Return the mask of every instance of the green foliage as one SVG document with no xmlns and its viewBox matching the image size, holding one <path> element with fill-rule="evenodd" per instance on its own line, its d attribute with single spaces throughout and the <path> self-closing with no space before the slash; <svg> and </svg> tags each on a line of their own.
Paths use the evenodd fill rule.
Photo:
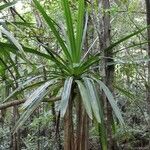
<svg viewBox="0 0 150 150">
<path fill-rule="evenodd" d="M 5 4 L 1 5 L 0 6 L 0 11 L 5 10 L 3 9 L 8 8 L 13 6 L 18 2 L 16 1 L 12 1 L 14 2 L 9 2 Z"/>
<path fill-rule="evenodd" d="M 63 80 L 67 79 L 64 85 L 64 89 L 62 93 L 62 99 L 60 105 L 62 116 L 64 116 L 67 106 L 68 102 L 71 92 L 71 85 L 73 81 L 73 77 L 77 79 L 88 74 L 88 78 L 85 78 L 85 86 L 86 90 L 84 89 L 85 93 L 86 91 L 91 95 L 87 95 L 94 101 L 91 101 L 91 105 L 92 110 L 98 122 L 101 122 L 101 119 L 103 119 L 101 109 L 102 109 L 99 103 L 99 100 L 95 85 L 95 84 L 88 71 L 90 67 L 98 61 L 99 61 L 98 55 L 94 56 L 91 56 L 87 59 L 81 59 L 82 54 L 83 32 L 84 23 L 83 21 L 85 9 L 84 5 L 84 1 L 79 1 L 78 17 L 78 21 L 77 26 L 75 31 L 74 29 L 74 25 L 72 21 L 72 17 L 70 9 L 69 2 L 65 0 L 62 1 L 62 5 L 64 10 L 64 14 L 66 22 L 66 31 L 68 36 L 69 44 L 64 42 L 64 39 L 60 36 L 59 32 L 56 27 L 56 25 L 52 18 L 49 17 L 40 4 L 37 0 L 33 0 L 34 4 L 41 14 L 45 20 L 51 30 L 55 36 L 64 53 L 65 57 L 63 58 L 58 55 L 48 48 L 44 46 L 47 51 L 48 51 L 49 55 L 43 54 L 39 52 L 25 48 L 26 51 L 37 54 L 43 57 L 48 58 L 53 62 L 56 63 L 56 68 L 60 69 L 60 71 L 56 70 L 54 71 L 52 76 L 56 79 Z M 40 95 L 40 99 L 36 93 L 42 92 L 43 86 L 39 87 L 33 94 L 32 98 L 28 100 L 24 105 L 27 109 L 20 119 L 16 128 L 17 128 L 25 122 L 28 117 L 37 107 L 47 93 L 47 87 L 51 86 L 51 81 L 48 81 L 44 87 L 45 90 L 43 94 Z M 119 110 L 111 93 L 107 87 L 98 79 L 94 79 L 100 86 L 103 90 L 107 97 L 113 109 L 121 124 L 124 124 Z M 106 51 L 111 49 L 126 40 L 141 32 L 147 28 L 144 28 L 130 34 L 116 42 L 106 49 Z M 15 39 L 12 35 L 7 32 L 5 32 L 18 49 L 24 54 L 22 47 Z M 89 103 L 85 103 L 85 99 L 84 102 L 87 112 L 91 116 L 91 112 L 87 109 L 90 105 Z M 85 87 L 80 83 L 82 82 L 77 81 L 80 90 Z M 58 72 L 62 72 L 62 75 L 58 76 Z M 68 83 L 68 76 L 70 80 L 71 79 Z M 3 27 L 2 30 L 6 31 Z M 64 78 L 61 77 L 64 76 Z M 76 30 L 76 34 L 75 33 Z M 75 36 L 76 35 L 76 39 Z"/>
<path fill-rule="evenodd" d="M 71 93 L 73 81 L 73 77 L 70 77 L 65 80 L 63 89 L 62 94 L 61 102 L 60 107 L 61 115 L 63 118 L 65 114 L 68 106 L 69 100 Z"/>
<path fill-rule="evenodd" d="M 6 98 L 5 98 L 3 102 L 10 100 L 17 97 L 17 94 L 26 93 L 27 92 L 28 97 L 21 110 L 22 114 L 13 131 L 18 131 L 31 115 L 40 105 L 45 97 L 61 95 L 61 101 L 57 103 L 62 117 L 65 115 L 69 100 L 71 97 L 75 101 L 75 96 L 80 94 L 83 105 L 90 119 L 94 119 L 96 125 L 99 131 L 94 132 L 94 134 L 100 133 L 100 139 L 103 150 L 107 150 L 107 145 L 106 128 L 104 122 L 105 117 L 104 116 L 105 109 L 100 98 L 99 93 L 103 91 L 113 109 L 114 115 L 118 118 L 114 123 L 119 122 L 123 127 L 115 124 L 116 131 L 116 138 L 121 139 L 120 144 L 127 137 L 128 140 L 132 139 L 136 133 L 143 133 L 140 131 L 131 131 L 130 128 L 127 136 L 123 128 L 125 123 L 122 117 L 125 114 L 121 112 L 113 95 L 109 89 L 101 80 L 100 76 L 93 77 L 93 74 L 97 73 L 94 69 L 95 66 L 99 68 L 98 64 L 101 58 L 100 53 L 94 54 L 89 52 L 85 53 L 83 47 L 87 26 L 85 19 L 86 9 L 84 0 L 78 1 L 77 12 L 72 12 L 72 3 L 68 0 L 63 0 L 61 1 L 63 13 L 58 12 L 64 15 L 65 22 L 60 29 L 59 24 L 58 15 L 55 22 L 54 14 L 50 14 L 55 10 L 46 10 L 42 3 L 37 0 L 33 0 L 34 5 L 49 27 L 39 30 L 34 28 L 30 22 L 12 22 L 15 26 L 19 25 L 23 27 L 27 30 L 27 27 L 32 32 L 31 36 L 34 35 L 32 27 L 35 31 L 37 30 L 36 34 L 42 36 L 46 28 L 46 37 L 50 36 L 50 38 L 54 36 L 54 39 L 49 40 L 43 38 L 44 44 L 39 40 L 37 45 L 32 41 L 32 37 L 28 38 L 29 41 L 28 46 L 23 46 L 25 42 L 20 43 L 14 35 L 3 27 L 1 27 L 2 34 L 5 34 L 11 43 L 0 42 L 0 47 L 8 53 L 6 54 L 1 50 L 0 53 L 3 61 L 9 58 L 9 62 L 4 61 L 5 63 L 0 62 L 0 71 L 1 77 L 3 76 L 7 77 L 6 70 L 12 75 L 7 79 L 12 86 L 15 82 L 19 83 L 18 87 Z M 140 89 L 134 89 L 134 83 L 128 90 L 122 86 L 124 85 L 128 85 L 124 75 L 137 81 L 137 65 L 143 62 L 147 62 L 150 60 L 145 57 L 142 59 L 130 59 L 124 56 L 124 49 L 118 54 L 121 50 L 119 48 L 134 49 L 139 46 L 144 45 L 146 42 L 129 45 L 126 41 L 135 35 L 142 34 L 147 27 L 142 28 L 133 30 L 121 39 L 120 36 L 127 30 L 119 31 L 119 38 L 111 45 L 104 50 L 107 52 L 112 51 L 113 48 L 116 48 L 116 58 L 114 64 L 117 64 L 116 75 L 116 83 L 115 87 L 121 96 L 121 97 L 118 101 L 125 99 L 123 95 L 130 99 L 130 103 L 134 104 L 134 109 L 138 105 L 134 103 L 136 98 L 135 93 L 140 93 Z M 32 121 L 34 122 L 28 127 L 35 130 L 39 125 L 43 125 L 43 126 L 49 122 L 52 123 L 52 118 L 48 115 L 49 119 L 46 117 L 40 117 Z M 26 141 L 27 149 L 35 149 L 35 144 L 40 138 L 35 135 L 33 136 L 29 134 Z M 36 67 L 29 73 L 19 72 L 17 67 L 23 66 L 22 63 L 26 66 Z M 105 12 L 110 11 L 112 15 L 116 15 L 121 6 L 115 6 Z M 129 109 L 124 118 L 128 118 L 133 112 Z M 133 11 L 137 7 L 132 5 L 135 1 L 131 4 L 130 11 Z M 14 58 L 16 55 L 20 62 L 21 63 L 16 63 Z M 60 53 L 55 51 L 56 44 L 61 52 Z M 129 1 L 121 1 L 125 5 L 129 3 Z M 29 14 L 28 14 L 28 21 L 33 17 Z M 35 48 L 29 48 L 30 44 L 35 46 Z M 142 88 L 144 89 L 143 83 L 146 81 L 141 81 Z M 45 72 L 40 68 L 46 68 L 46 76 Z M 8 2 L 7 7 L 13 6 Z M 55 5 L 50 7 L 55 7 L 56 2 L 52 2 Z M 18 78 L 12 78 L 15 74 Z M 134 52 L 134 57 L 138 53 Z M 12 57 L 7 57 L 9 53 Z M 117 59 L 120 54 L 121 59 Z M 25 75 L 25 81 L 22 75 Z M 32 58 L 33 62 L 29 62 Z M 144 96 L 140 96 L 141 100 Z M 93 40 L 89 39 L 90 43 Z M 133 40 L 138 38 L 136 36 Z M 122 44 L 120 47 L 117 45 Z M 112 65 L 111 63 L 106 65 Z M 45 140 L 49 142 L 49 139 Z M 124 61 L 122 58 L 125 57 Z M 63 35 L 61 30 L 63 30 Z M 144 133 L 146 132 L 146 127 Z M 144 107 L 142 103 L 142 107 Z"/>
</svg>

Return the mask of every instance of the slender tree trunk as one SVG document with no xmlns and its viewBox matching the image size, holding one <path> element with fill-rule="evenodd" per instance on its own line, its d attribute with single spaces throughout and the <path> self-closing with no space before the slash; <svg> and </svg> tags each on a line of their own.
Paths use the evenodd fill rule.
<svg viewBox="0 0 150 150">
<path fill-rule="evenodd" d="M 148 63 L 148 76 L 147 91 L 147 98 L 148 108 L 148 112 L 150 115 L 150 60 Z M 146 1 L 146 5 L 147 17 L 147 25 L 150 25 L 150 0 L 144 0 Z M 147 29 L 148 35 L 148 40 L 147 38 L 148 42 L 148 52 L 147 50 L 149 59 L 150 57 L 150 28 Z"/>
<path fill-rule="evenodd" d="M 13 149 L 18 150 L 22 149 L 21 148 L 20 144 L 21 146 L 20 131 L 19 129 L 13 136 Z M 19 113 L 18 106 L 14 106 L 13 109 L 13 116 L 14 126 L 15 124 L 19 118 Z M 13 9 L 16 10 L 14 6 L 14 9 L 13 7 L 11 8 L 10 9 L 13 19 L 14 23 L 16 20 L 16 14 L 13 10 Z M 18 71 L 18 57 L 16 56 L 15 58 L 16 68 Z M 17 73 L 15 76 L 16 80 L 20 77 L 19 76 Z M 18 88 L 18 83 L 16 81 L 15 85 L 15 88 Z M 14 88 L 13 90 L 15 90 Z M 17 97 L 16 98 L 17 100 Z"/>
<path fill-rule="evenodd" d="M 148 81 L 146 86 L 147 94 L 147 109 L 149 117 L 150 115 L 150 60 L 148 63 Z M 150 0 L 145 0 L 146 6 L 146 10 L 147 14 L 146 18 L 147 16 L 147 25 L 149 25 L 150 27 Z M 148 39 L 147 37 L 148 43 L 148 50 L 147 51 L 149 59 L 150 57 L 150 28 L 148 28 L 147 30 L 148 36 L 147 34 Z M 150 131 L 150 117 L 149 119 L 149 133 Z M 150 140 L 149 142 L 149 149 L 150 147 Z"/>
<path fill-rule="evenodd" d="M 20 134 L 20 128 L 17 132 L 16 130 L 16 133 L 12 135 L 13 140 L 12 138 L 13 142 L 13 150 L 20 150 L 21 148 L 21 141 L 20 136 L 21 132 Z M 20 116 L 18 106 L 14 106 L 13 109 L 13 120 L 12 118 L 13 126 L 14 126 L 18 120 Z M 16 87 L 17 89 L 17 86 Z"/>
<path fill-rule="evenodd" d="M 13 134 L 12 138 L 13 136 L 13 150 L 20 150 L 20 130 L 19 130 L 14 134 Z M 13 121 L 14 121 L 13 123 L 14 125 L 19 118 L 19 113 L 18 108 L 19 107 L 15 106 L 13 108 Z"/>
<path fill-rule="evenodd" d="M 112 50 L 108 51 L 105 51 L 105 48 L 109 47 L 111 43 L 111 28 L 110 19 L 110 15 L 109 11 L 105 11 L 110 9 L 110 1 L 108 0 L 102 0 L 102 7 L 104 11 L 103 14 L 103 21 L 102 19 L 103 29 L 102 39 L 101 41 L 104 59 L 104 63 L 103 78 L 104 83 L 105 83 L 112 93 L 113 93 L 113 89 L 114 73 L 114 65 L 106 65 L 109 63 L 113 63 L 113 52 Z M 107 145 L 108 150 L 112 150 L 116 148 L 114 148 L 115 143 L 113 138 L 112 127 L 113 118 L 112 113 L 112 109 L 105 95 L 103 93 L 103 96 L 102 96 L 105 107 L 106 112 L 105 110 L 106 118 L 107 118 L 105 123 L 107 132 L 107 139 L 108 147 Z"/>
</svg>

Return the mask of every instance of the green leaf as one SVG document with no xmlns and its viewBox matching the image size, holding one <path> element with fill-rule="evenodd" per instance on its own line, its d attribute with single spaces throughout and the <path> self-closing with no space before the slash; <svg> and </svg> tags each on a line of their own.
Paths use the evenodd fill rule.
<svg viewBox="0 0 150 150">
<path fill-rule="evenodd" d="M 34 49 L 26 47 L 23 46 L 24 51 L 30 53 L 35 54 L 39 56 L 43 57 L 47 59 L 52 60 L 51 58 L 52 57 L 44 53 L 42 53 Z M 17 54 L 16 48 L 13 44 L 0 42 L 0 47 L 15 54 Z M 1 50 L 0 53 L 2 52 Z"/>
<path fill-rule="evenodd" d="M 23 47 L 24 51 L 32 54 L 35 54 L 39 56 L 50 60 L 57 64 L 57 65 L 61 70 L 63 69 L 67 71 L 65 72 L 69 72 L 69 67 L 67 66 L 67 62 L 66 64 L 62 63 L 59 61 L 60 57 L 58 59 L 56 55 L 55 57 L 54 55 L 50 50 L 50 54 L 52 55 L 48 55 L 44 53 L 38 51 L 31 48 L 25 47 Z M 15 54 L 17 54 L 16 49 L 17 48 L 13 45 L 8 43 L 4 43 L 0 42 L 0 47 L 8 51 L 10 51 Z M 18 53 L 18 57 L 19 55 L 22 59 L 21 54 L 19 54 Z M 0 52 L 1 54 L 1 50 Z"/>
<path fill-rule="evenodd" d="M 1 32 L 5 34 L 9 39 L 16 47 L 19 51 L 20 53 L 27 62 L 29 62 L 29 60 L 27 58 L 26 54 L 23 49 L 21 45 L 16 39 L 13 35 L 12 33 L 11 33 L 1 26 L 0 27 Z"/>
<path fill-rule="evenodd" d="M 84 0 L 80 0 L 79 2 L 79 6 L 78 10 L 79 8 L 77 22 L 77 27 L 76 42 L 77 56 L 78 61 L 79 61 L 81 57 L 82 44 L 83 40 L 82 42 L 83 38 L 83 32 L 84 28 L 83 24 L 84 26 L 84 21 L 85 7 L 85 1 Z"/>
<path fill-rule="evenodd" d="M 102 111 L 99 104 L 99 100 L 98 96 L 96 92 L 96 89 L 93 85 L 93 80 L 88 78 L 86 78 L 84 77 L 83 79 L 85 83 L 85 85 L 89 94 L 91 103 L 92 110 L 96 119 L 100 124 L 101 122 L 102 117 L 101 119 L 101 113 Z"/>
<path fill-rule="evenodd" d="M 140 33 L 146 29 L 150 27 L 150 26 L 146 26 L 148 27 L 145 27 L 139 30 L 128 35 L 123 38 L 122 38 L 116 42 L 112 44 L 107 48 L 106 47 L 105 51 L 113 50 L 111 49 L 123 42 L 136 35 Z"/>
<path fill-rule="evenodd" d="M 93 92 L 95 93 L 95 97 L 91 97 L 91 100 L 92 102 L 95 98 L 97 102 L 97 106 L 99 107 L 99 112 L 101 120 L 101 122 L 98 122 L 98 127 L 100 136 L 100 140 L 103 150 L 107 150 L 107 139 L 106 130 L 105 121 L 104 112 L 104 108 L 102 104 L 102 103 L 99 98 L 97 89 L 94 82 L 91 78 L 84 77 L 84 81 L 86 82 L 89 81 L 90 85 L 89 83 L 89 87 L 93 87 Z"/>
<path fill-rule="evenodd" d="M 113 110 L 121 125 L 124 125 L 125 124 L 123 119 L 121 113 L 120 109 L 118 107 L 113 95 L 112 94 L 108 87 L 101 81 L 97 79 L 93 78 L 100 86 L 100 90 L 101 88 L 104 92 Z"/>
<path fill-rule="evenodd" d="M 17 122 L 13 130 L 13 134 L 14 133 L 26 122 L 29 117 L 33 112 L 39 105 L 45 96 L 49 93 L 49 89 L 48 87 L 54 83 L 51 81 L 49 81 L 47 82 L 43 85 L 41 86 L 36 90 L 31 95 L 27 100 L 23 106 L 23 108 L 26 108 L 25 112 L 23 113 Z"/>
<path fill-rule="evenodd" d="M 1 11 L 7 8 L 14 6 L 17 2 L 18 1 L 15 1 L 11 2 L 7 2 L 6 4 L 0 5 L 0 11 Z"/>
<path fill-rule="evenodd" d="M 39 102 L 42 100 L 40 99 L 44 97 L 42 95 L 44 94 L 45 96 L 45 91 L 47 91 L 47 88 L 51 85 L 55 83 L 53 82 L 55 81 L 51 80 L 49 81 L 48 81 L 36 89 L 29 97 L 25 102 L 22 107 L 24 109 L 25 109 L 33 103 L 35 102 Z"/>
<path fill-rule="evenodd" d="M 62 0 L 62 4 L 64 9 L 64 14 L 66 22 L 67 28 L 67 32 L 69 39 L 68 37 L 71 49 L 71 53 L 73 60 L 73 62 L 77 63 L 76 62 L 77 57 L 76 52 L 76 47 L 75 42 L 74 31 L 73 26 L 71 13 L 68 0 Z"/>
<path fill-rule="evenodd" d="M 99 63 L 100 58 L 97 56 L 90 56 L 88 59 L 82 62 L 81 63 L 79 69 L 77 70 L 78 74 L 82 74 L 88 70 L 89 70 L 89 69 L 92 65 L 97 63 L 98 61 Z"/>
<path fill-rule="evenodd" d="M 132 48 L 137 46 L 142 47 L 140 46 L 149 42 L 147 41 L 143 42 L 137 43 L 136 44 L 130 45 L 121 49 L 114 52 L 112 53 L 115 54 L 124 50 Z"/>
<path fill-rule="evenodd" d="M 55 25 L 51 18 L 48 16 L 43 8 L 37 0 L 33 0 L 34 3 L 37 8 L 42 15 L 48 25 L 55 36 L 61 47 L 64 53 L 70 62 L 72 59 L 68 50 L 65 44 L 64 43 L 63 39 L 61 38 L 59 33 L 55 27 Z"/>
<path fill-rule="evenodd" d="M 69 77 L 65 80 L 64 87 L 62 93 L 60 105 L 60 110 L 62 118 L 65 114 L 67 109 L 70 96 L 71 92 L 72 85 L 73 81 L 73 77 Z"/>
<path fill-rule="evenodd" d="M 131 99 L 135 99 L 135 95 L 126 89 L 123 88 L 118 86 L 115 86 L 116 89 L 124 95 Z"/>
<path fill-rule="evenodd" d="M 48 48 L 44 46 L 44 47 L 50 55 L 51 56 L 51 60 L 55 63 L 57 64 L 57 65 L 60 69 L 61 71 L 62 69 L 62 73 L 64 70 L 68 71 L 69 74 L 71 71 L 69 68 L 69 67 L 66 62 L 66 61 L 62 59 L 59 55 Z"/>
<path fill-rule="evenodd" d="M 7 101 L 14 96 L 16 96 L 14 95 L 23 89 L 23 88 L 33 81 L 43 76 L 40 75 L 29 79 L 25 82 L 23 84 L 19 85 L 19 87 L 12 92 L 3 102 L 3 103 Z"/>
<path fill-rule="evenodd" d="M 34 25 L 34 23 L 26 22 L 16 22 L 18 21 L 9 22 L 8 19 L 5 23 L 9 25 L 13 25 L 11 24 L 18 26 L 22 26 L 32 28 L 30 27 L 35 28 Z"/>
<path fill-rule="evenodd" d="M 88 92 L 85 86 L 81 81 L 77 80 L 76 81 L 76 82 L 78 86 L 82 99 L 85 109 L 90 119 L 94 118 L 92 116 L 92 111 L 90 99 Z"/>
</svg>

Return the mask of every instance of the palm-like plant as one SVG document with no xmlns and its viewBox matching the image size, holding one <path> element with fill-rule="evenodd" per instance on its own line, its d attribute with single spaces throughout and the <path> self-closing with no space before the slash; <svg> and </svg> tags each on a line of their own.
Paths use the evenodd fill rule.
<svg viewBox="0 0 150 150">
<path fill-rule="evenodd" d="M 25 52 L 32 53 L 43 57 L 44 58 L 48 59 L 54 63 L 51 67 L 51 77 L 43 84 L 33 92 L 23 105 L 24 111 L 17 123 L 14 130 L 15 131 L 26 121 L 31 114 L 39 105 L 42 101 L 44 97 L 50 93 L 51 87 L 58 85 L 63 85 L 59 88 L 63 88 L 61 95 L 60 108 L 61 116 L 65 118 L 64 126 L 65 134 L 65 150 L 73 149 L 73 131 L 72 114 L 73 102 L 75 102 L 75 97 L 78 96 L 78 99 L 83 107 L 82 109 L 85 110 L 89 118 L 91 119 L 95 118 L 98 123 L 101 124 L 101 133 L 103 136 L 101 140 L 103 149 L 107 149 L 106 142 L 104 122 L 104 108 L 101 101 L 99 97 L 99 91 L 103 91 L 107 97 L 109 101 L 116 116 L 122 125 L 124 124 L 120 111 L 114 99 L 112 94 L 105 84 L 100 80 L 100 77 L 94 76 L 92 71 L 92 66 L 97 63 L 100 59 L 98 54 L 87 58 L 83 51 L 84 33 L 86 26 L 84 22 L 85 6 L 85 0 L 80 0 L 78 10 L 77 25 L 75 29 L 74 26 L 68 0 L 62 0 L 62 4 L 65 18 L 67 32 L 67 39 L 61 37 L 60 33 L 57 29 L 56 24 L 47 14 L 37 0 L 33 0 L 33 2 L 45 20 L 56 39 L 61 48 L 63 55 L 59 56 L 58 54 L 46 47 L 45 48 L 49 54 L 42 53 L 35 50 L 23 47 Z M 111 50 L 113 47 L 144 30 L 144 28 L 120 40 L 109 47 L 105 50 Z M 6 48 L 15 53 L 15 48 L 7 44 L 1 43 L 1 46 Z M 10 98 L 14 93 L 18 91 L 21 87 L 20 87 L 14 92 L 9 96 L 6 100 Z M 21 45 L 18 46 L 18 42 L 16 47 L 22 51 Z M 77 120 L 81 120 L 82 116 L 79 114 Z M 24 52 L 19 54 L 21 57 L 24 56 Z M 30 82 L 28 80 L 23 86 L 24 86 Z M 85 124 L 81 123 L 80 128 Z"/>
<path fill-rule="evenodd" d="M 26 110 L 21 117 L 17 123 L 16 128 L 17 128 L 26 120 L 33 110 L 35 110 L 40 102 L 41 102 L 43 97 L 48 93 L 48 87 L 53 86 L 53 82 L 57 81 L 63 82 L 63 89 L 60 104 L 60 108 L 61 116 L 64 117 L 65 115 L 65 131 L 64 135 L 66 135 L 65 140 L 65 149 L 72 149 L 74 146 L 71 139 L 73 139 L 72 134 L 73 134 L 72 119 L 72 109 L 73 105 L 72 104 L 75 97 L 74 94 L 75 89 L 80 92 L 82 102 L 87 113 L 90 119 L 94 116 L 99 123 L 103 124 L 104 117 L 103 114 L 103 107 L 99 99 L 98 91 L 95 84 L 99 84 L 99 89 L 102 89 L 106 95 L 116 115 L 121 123 L 122 124 L 124 123 L 121 114 L 111 93 L 107 87 L 103 83 L 103 82 L 96 78 L 91 74 L 89 70 L 93 64 L 99 61 L 98 56 L 90 56 L 89 58 L 85 58 L 82 50 L 84 41 L 84 24 L 85 4 L 85 0 L 80 0 L 79 3 L 78 13 L 77 24 L 76 30 L 75 31 L 68 0 L 62 0 L 62 4 L 66 23 L 67 31 L 66 30 L 68 42 L 64 42 L 64 39 L 60 35 L 53 21 L 46 13 L 42 7 L 37 0 L 32 0 L 37 8 L 47 23 L 57 40 L 63 52 L 64 56 L 62 57 L 52 51 L 48 49 L 48 53 L 50 54 L 50 59 L 56 64 L 52 75 L 57 77 L 56 78 L 47 82 L 36 90 L 30 98 L 25 102 L 23 106 Z M 83 60 L 82 58 L 83 55 Z"/>
</svg>

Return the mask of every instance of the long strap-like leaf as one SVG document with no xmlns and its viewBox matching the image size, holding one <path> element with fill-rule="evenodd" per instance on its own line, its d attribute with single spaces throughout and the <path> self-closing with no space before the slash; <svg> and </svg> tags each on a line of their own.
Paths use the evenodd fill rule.
<svg viewBox="0 0 150 150">
<path fill-rule="evenodd" d="M 64 43 L 63 39 L 61 38 L 59 33 L 56 28 L 53 21 L 52 20 L 47 14 L 43 8 L 37 0 L 33 0 L 34 3 L 37 8 L 45 20 L 48 25 L 55 36 L 61 47 L 67 58 L 70 58 L 67 60 L 71 61 L 72 59 L 68 50 L 65 44 Z"/>
<path fill-rule="evenodd" d="M 5 4 L 1 5 L 0 6 L 0 11 L 5 10 L 3 9 L 11 7 L 17 3 L 17 1 L 12 1 L 14 2 L 9 2 Z"/>
<path fill-rule="evenodd" d="M 102 115 L 101 113 L 102 111 L 99 104 L 99 100 L 96 90 L 95 86 L 94 88 L 93 80 L 92 80 L 88 78 L 83 78 L 84 82 L 90 97 L 91 104 L 92 110 L 97 121 L 97 122 L 101 123 Z"/>
<path fill-rule="evenodd" d="M 91 100 L 89 96 L 89 94 L 85 86 L 80 80 L 76 80 L 76 82 L 78 86 L 79 92 L 80 90 L 80 95 L 81 95 L 84 106 L 87 113 L 90 119 L 91 118 L 92 120 L 92 114 L 91 101 L 90 103 Z"/>
<path fill-rule="evenodd" d="M 150 26 L 146 26 L 148 27 L 145 27 L 141 29 L 139 29 L 139 30 L 132 33 L 120 39 L 116 42 L 112 44 L 107 48 L 104 50 L 107 51 L 113 50 L 111 49 L 123 42 L 136 35 L 140 33 L 146 29 L 150 27 Z"/>
<path fill-rule="evenodd" d="M 40 103 L 43 99 L 49 92 L 49 88 L 48 87 L 54 83 L 51 81 L 47 81 L 49 82 L 44 83 L 44 85 L 41 85 L 37 90 L 32 93 L 34 94 L 30 94 L 32 95 L 28 98 L 23 107 L 24 109 L 26 108 L 25 112 L 23 113 L 17 122 L 13 130 L 13 133 L 17 131 L 25 122 L 33 112 L 39 105 Z"/>
<path fill-rule="evenodd" d="M 69 5 L 69 1 L 67 0 L 62 0 L 62 5 L 64 10 L 64 14 L 66 22 L 67 28 L 67 32 L 69 39 L 68 37 L 71 49 L 71 53 L 73 60 L 73 62 L 75 62 L 77 57 L 76 52 L 75 38 L 74 34 L 74 30 L 73 26 L 72 17 Z"/>
<path fill-rule="evenodd" d="M 16 47 L 19 51 L 23 58 L 28 62 L 30 61 L 28 60 L 26 54 L 23 49 L 21 45 L 18 41 L 13 35 L 12 33 L 11 33 L 1 26 L 0 27 L 1 32 L 5 34 L 9 39 Z"/>
<path fill-rule="evenodd" d="M 73 81 L 73 77 L 68 77 L 65 81 L 63 90 L 61 98 L 60 108 L 61 116 L 63 117 L 65 115 L 68 105 L 71 92 L 72 85 Z"/>
<path fill-rule="evenodd" d="M 51 55 L 46 55 L 48 54 L 43 53 L 31 48 L 25 47 L 23 47 L 23 50 L 26 52 L 33 54 L 35 54 L 41 57 L 48 59 L 52 61 L 58 65 L 58 68 L 59 66 L 61 70 L 62 68 L 67 72 L 69 71 L 68 66 L 65 66 L 68 64 L 65 64 L 59 61 L 60 60 L 56 58 L 53 54 L 52 52 Z M 16 52 L 16 47 L 14 45 L 7 43 L 0 42 L 0 48 L 2 48 L 15 54 L 16 54 L 22 58 L 22 55 Z"/>
<path fill-rule="evenodd" d="M 33 81 L 43 76 L 40 75 L 29 79 L 27 79 L 27 81 L 20 85 L 19 86 L 18 88 L 17 88 L 7 97 L 6 98 L 3 102 L 3 103 L 7 101 L 11 98 L 23 88 Z"/>
<path fill-rule="evenodd" d="M 83 32 L 84 28 L 83 24 L 84 26 L 84 21 L 85 7 L 85 0 L 79 0 L 78 16 L 77 20 L 78 22 L 77 23 L 77 27 L 76 42 L 77 56 L 78 61 L 79 61 L 81 57 L 82 44 L 83 40 L 82 42 L 83 38 Z"/>
<path fill-rule="evenodd" d="M 93 78 L 100 86 L 100 90 L 101 88 L 104 92 L 113 110 L 121 125 L 124 125 L 125 124 L 123 119 L 121 113 L 120 109 L 118 107 L 113 95 L 112 94 L 108 87 L 101 81 L 95 78 Z"/>
</svg>

